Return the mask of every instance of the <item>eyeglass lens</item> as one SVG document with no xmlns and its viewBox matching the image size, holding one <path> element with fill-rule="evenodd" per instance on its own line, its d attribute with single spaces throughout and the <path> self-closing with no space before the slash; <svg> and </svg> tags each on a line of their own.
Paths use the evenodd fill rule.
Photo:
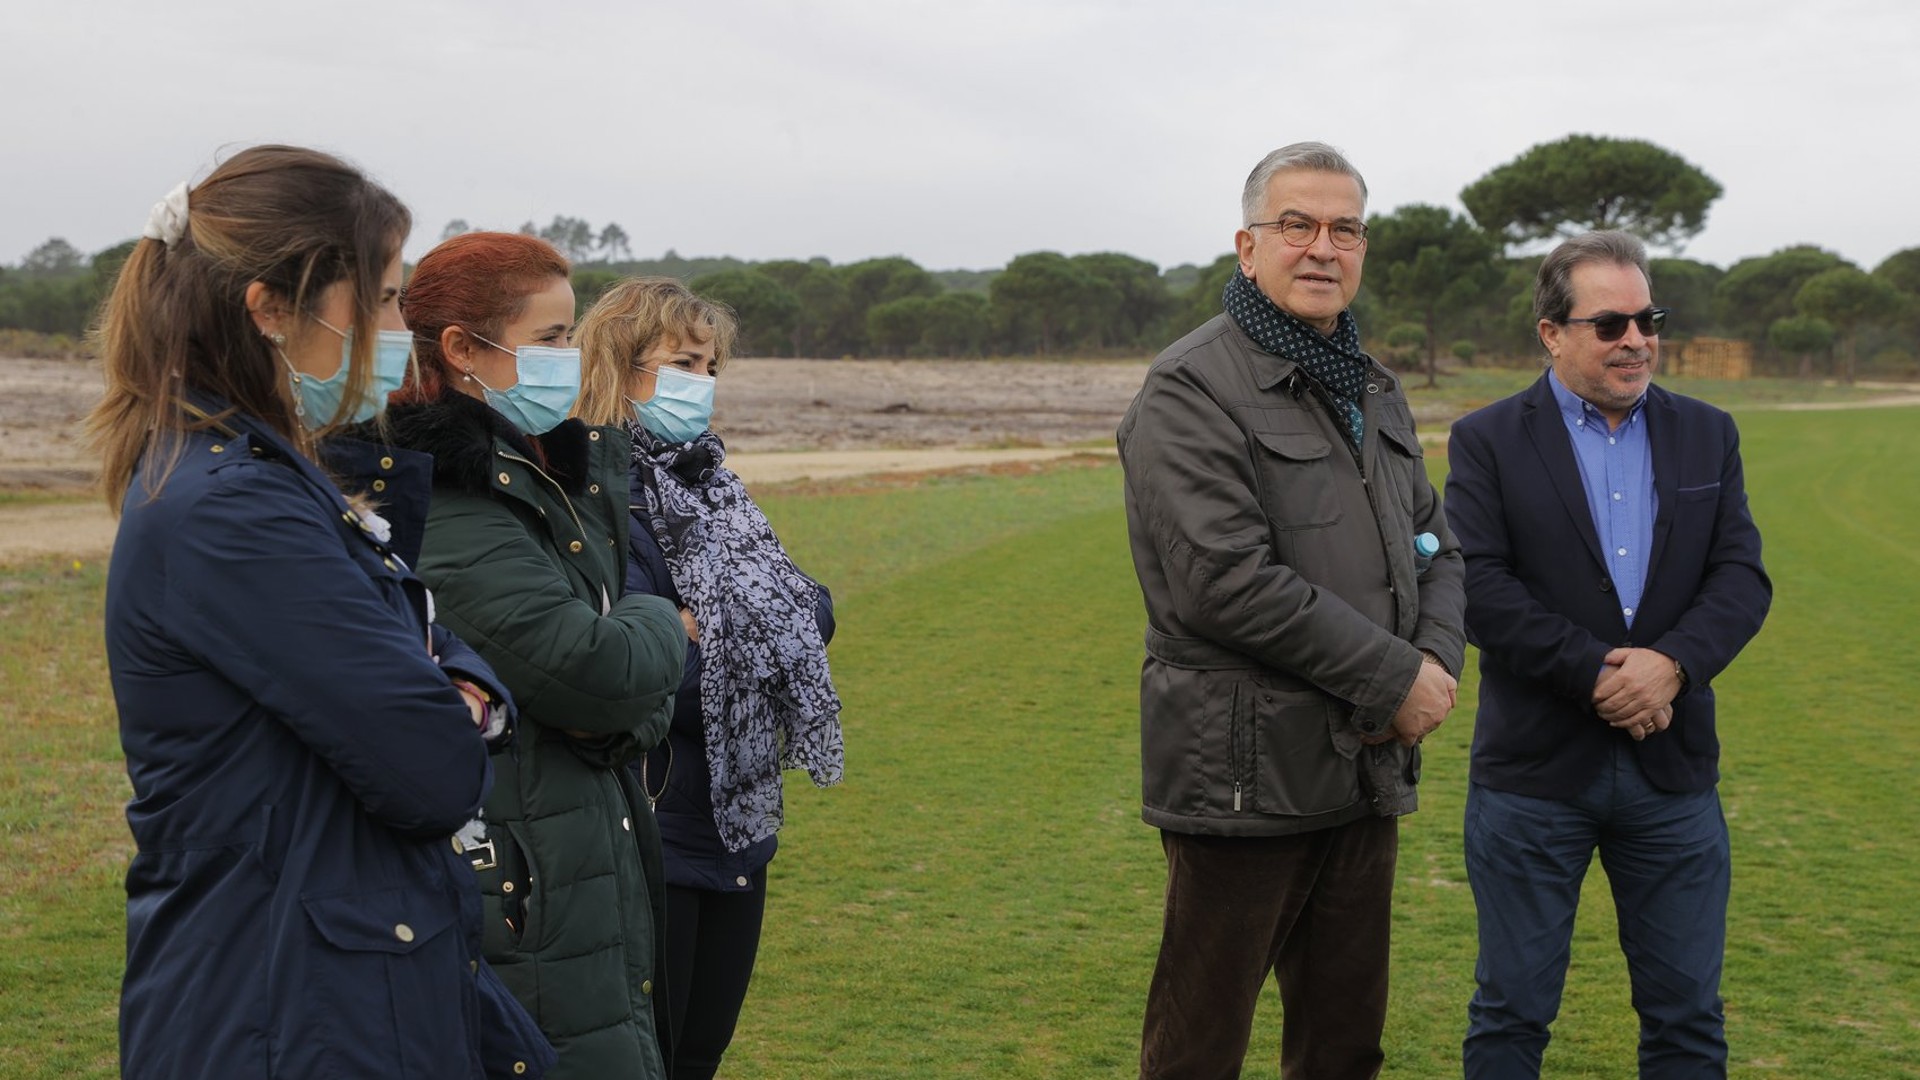
<svg viewBox="0 0 1920 1080">
<path fill-rule="evenodd" d="M 1650 308 L 1631 315 L 1615 313 L 1584 320 L 1592 325 L 1597 339 L 1604 342 L 1616 341 L 1624 336 L 1628 323 L 1632 322 L 1642 336 L 1652 337 L 1658 334 L 1663 327 L 1668 313 L 1663 309 Z"/>
</svg>

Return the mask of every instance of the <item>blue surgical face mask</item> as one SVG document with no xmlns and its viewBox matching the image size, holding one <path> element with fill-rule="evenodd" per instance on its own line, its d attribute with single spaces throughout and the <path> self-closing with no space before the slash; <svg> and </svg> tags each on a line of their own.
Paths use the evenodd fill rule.
<svg viewBox="0 0 1920 1080">
<path fill-rule="evenodd" d="M 476 334 L 476 338 L 497 349 L 515 355 L 517 382 L 504 390 L 495 391 L 475 376 L 469 374 L 482 388 L 487 403 L 525 435 L 540 435 L 552 430 L 565 421 L 578 396 L 580 387 L 580 349 L 526 346 L 511 350 Z"/>
<path fill-rule="evenodd" d="M 344 422 L 355 423 L 371 419 L 384 410 L 389 394 L 401 386 L 407 373 L 413 344 L 412 335 L 405 331 L 382 330 L 377 333 L 373 368 L 362 398 L 347 415 Z M 332 376 L 322 379 L 297 372 L 285 358 L 299 402 L 299 417 L 309 429 L 316 429 L 333 420 L 345 394 L 351 359 L 351 336 L 346 332 L 316 317 L 316 322 L 340 335 L 343 341 L 341 365 Z"/>
<path fill-rule="evenodd" d="M 717 380 L 711 376 L 696 375 L 673 366 L 663 365 L 655 371 L 655 392 L 646 402 L 633 402 L 639 422 L 648 430 L 669 442 L 680 443 L 691 442 L 710 427 Z"/>
</svg>

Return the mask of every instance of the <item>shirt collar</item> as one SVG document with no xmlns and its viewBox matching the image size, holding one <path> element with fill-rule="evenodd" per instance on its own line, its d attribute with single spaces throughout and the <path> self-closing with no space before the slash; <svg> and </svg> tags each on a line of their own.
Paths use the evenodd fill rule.
<svg viewBox="0 0 1920 1080">
<path fill-rule="evenodd" d="M 1571 424 L 1578 424 L 1588 419 L 1600 423 L 1603 433 L 1612 427 L 1603 414 L 1593 405 L 1574 393 L 1558 378 L 1557 373 L 1550 366 L 1547 372 L 1551 389 L 1564 419 Z M 1629 411 L 1621 426 L 1625 427 L 1635 424 L 1641 416 L 1647 400 L 1644 390 Z"/>
</svg>

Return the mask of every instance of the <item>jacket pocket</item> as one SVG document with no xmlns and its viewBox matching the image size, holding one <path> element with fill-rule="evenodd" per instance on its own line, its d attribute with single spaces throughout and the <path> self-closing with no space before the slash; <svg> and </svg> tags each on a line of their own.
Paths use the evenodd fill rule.
<svg viewBox="0 0 1920 1080">
<path fill-rule="evenodd" d="M 1237 685 L 1236 722 L 1251 728 L 1251 809 L 1272 815 L 1309 816 L 1336 811 L 1361 799 L 1355 763 L 1337 752 L 1333 742 L 1330 698 L 1316 690 L 1279 689 L 1251 679 Z"/>
<path fill-rule="evenodd" d="M 276 1004 L 282 1045 L 279 1062 L 289 1074 L 336 1071 L 341 1075 L 434 1076 L 470 1057 L 471 1003 L 465 950 L 456 929 L 457 903 L 453 896 L 417 889 L 390 888 L 301 898 L 302 907 L 316 936 L 297 977 L 281 983 Z"/>
<path fill-rule="evenodd" d="M 1253 432 L 1253 436 L 1261 450 L 1255 454 L 1256 477 L 1260 490 L 1260 502 L 1275 528 L 1285 530 L 1317 528 L 1335 524 L 1341 519 L 1342 511 L 1331 463 L 1332 443 L 1312 432 Z"/>
<path fill-rule="evenodd" d="M 1379 448 L 1375 461 L 1375 471 L 1381 475 L 1374 489 L 1387 493 L 1411 518 L 1413 510 L 1413 493 L 1427 482 L 1424 469 L 1424 453 L 1414 429 L 1389 426 L 1381 426 Z"/>
</svg>

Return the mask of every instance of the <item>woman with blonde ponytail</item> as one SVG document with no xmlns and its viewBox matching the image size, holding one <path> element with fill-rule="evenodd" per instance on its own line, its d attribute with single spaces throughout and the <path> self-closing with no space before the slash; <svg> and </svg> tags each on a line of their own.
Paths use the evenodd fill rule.
<svg viewBox="0 0 1920 1080">
<path fill-rule="evenodd" d="M 430 620 L 427 592 L 409 569 L 426 500 L 427 462 L 324 438 L 341 424 L 373 417 L 406 370 L 410 344 L 396 313 L 408 212 L 395 198 L 339 159 L 299 147 L 259 146 L 233 155 L 196 186 L 179 185 L 156 206 L 108 301 L 99 332 L 108 391 L 89 419 L 108 498 L 122 516 L 108 577 L 105 639 L 132 792 L 126 815 L 138 849 L 127 872 L 127 956 L 119 1020 L 124 1077 L 540 1076 L 553 1057 L 537 1029 L 480 959 L 480 908 L 473 867 L 486 859 L 484 823 L 474 820 L 493 780 L 489 754 L 509 737 L 513 704 L 486 662 Z M 368 499 L 347 500 L 335 477 L 365 476 Z"/>
</svg>

